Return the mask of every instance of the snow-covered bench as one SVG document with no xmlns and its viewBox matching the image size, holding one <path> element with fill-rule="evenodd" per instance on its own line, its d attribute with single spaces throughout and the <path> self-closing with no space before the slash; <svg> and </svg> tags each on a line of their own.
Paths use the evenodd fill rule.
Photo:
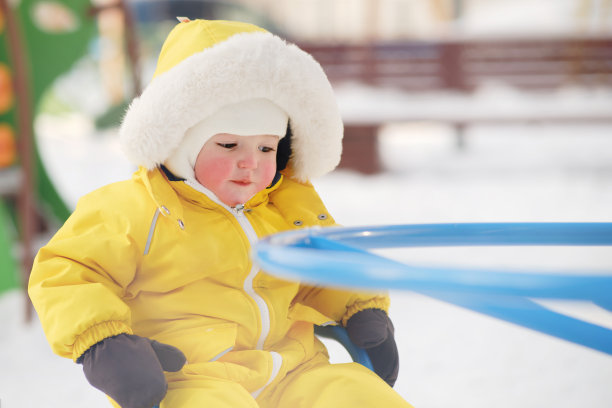
<svg viewBox="0 0 612 408">
<path fill-rule="evenodd" d="M 380 168 L 377 150 L 377 136 L 380 127 L 387 123 L 420 121 L 444 123 L 455 128 L 461 145 L 464 128 L 477 124 L 552 123 L 612 123 L 612 38 L 550 38 L 540 39 L 458 40 L 442 42 L 409 42 L 389 44 L 351 45 L 323 45 L 299 44 L 322 64 L 336 91 L 345 124 L 344 151 L 342 165 L 368 173 L 377 172 Z"/>
</svg>

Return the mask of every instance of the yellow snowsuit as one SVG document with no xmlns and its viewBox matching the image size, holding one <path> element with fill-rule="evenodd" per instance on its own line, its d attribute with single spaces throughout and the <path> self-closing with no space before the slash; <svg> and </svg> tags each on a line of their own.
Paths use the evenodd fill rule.
<svg viewBox="0 0 612 408">
<path fill-rule="evenodd" d="M 313 287 L 278 279 L 259 270 L 249 256 L 253 244 L 261 237 L 284 230 L 306 226 L 329 226 L 335 224 L 308 179 L 331 170 L 339 161 L 342 128 L 333 93 L 320 67 L 307 54 L 254 26 L 241 23 L 196 21 L 178 24 L 161 51 L 156 78 L 128 110 L 121 129 L 122 146 L 131 160 L 141 166 L 131 180 L 110 184 L 83 197 L 66 223 L 36 256 L 28 290 L 53 352 L 76 361 L 88 348 L 108 337 L 127 332 L 179 347 L 188 362 L 178 373 L 165 373 L 170 387 L 160 408 L 245 407 L 410 406 L 374 373 L 357 364 L 329 365 L 326 349 L 313 335 L 313 325 L 344 323 L 355 313 L 366 308 L 388 309 L 388 296 Z M 216 108 L 235 102 L 238 94 L 242 98 L 264 97 L 273 101 L 289 114 L 292 133 L 292 156 L 284 176 L 246 202 L 243 208 L 231 208 L 183 181 L 172 179 L 160 166 L 181 141 L 184 132 Z"/>
<path fill-rule="evenodd" d="M 388 308 L 388 297 L 304 286 L 275 278 L 258 270 L 249 257 L 250 244 L 258 238 L 278 231 L 296 228 L 295 224 L 328 226 L 334 222 L 311 185 L 296 182 L 286 177 L 254 197 L 240 210 L 226 207 L 179 181 L 171 182 L 160 169 L 149 171 L 141 168 L 131 180 L 106 186 L 82 198 L 74 213 L 56 235 L 37 255 L 30 282 L 29 291 L 51 346 L 56 354 L 76 360 L 86 349 L 105 338 L 121 333 L 132 333 L 173 345 L 185 353 L 188 363 L 181 372 L 166 374 L 170 384 L 168 398 L 181 400 L 193 393 L 200 394 L 213 384 L 222 384 L 223 388 L 234 388 L 228 381 L 238 384 L 254 397 L 279 398 L 271 390 L 292 372 L 327 364 L 326 349 L 313 335 L 313 325 L 344 321 L 354 313 L 368 307 Z M 387 385 L 355 363 L 352 370 L 384 389 Z M 307 390 L 315 398 L 317 390 Z M 232 390 L 233 399 L 240 396 Z"/>
</svg>

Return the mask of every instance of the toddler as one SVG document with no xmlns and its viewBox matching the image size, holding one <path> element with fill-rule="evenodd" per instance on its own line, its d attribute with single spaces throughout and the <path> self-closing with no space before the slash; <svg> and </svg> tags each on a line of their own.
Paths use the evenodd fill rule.
<svg viewBox="0 0 612 408">
<path fill-rule="evenodd" d="M 108 395 L 114 405 L 129 408 L 149 408 L 158 403 L 161 408 L 230 407 L 411 407 L 391 388 L 398 374 L 398 355 L 388 311 L 389 299 L 385 294 L 362 293 L 305 285 L 276 278 L 258 269 L 249 258 L 250 248 L 260 237 L 295 228 L 336 225 L 309 181 L 330 171 L 339 163 L 343 127 L 331 86 L 321 68 L 309 54 L 254 25 L 239 22 L 184 19 L 171 31 L 162 48 L 153 81 L 128 109 L 119 131 L 123 150 L 139 168 L 131 180 L 110 184 L 81 198 L 73 214 L 36 257 L 28 289 L 53 352 L 82 364 L 88 382 Z M 330 364 L 325 346 L 313 335 L 313 325 L 339 324 L 346 327 L 352 341 L 368 350 L 375 373 L 356 363 Z"/>
</svg>

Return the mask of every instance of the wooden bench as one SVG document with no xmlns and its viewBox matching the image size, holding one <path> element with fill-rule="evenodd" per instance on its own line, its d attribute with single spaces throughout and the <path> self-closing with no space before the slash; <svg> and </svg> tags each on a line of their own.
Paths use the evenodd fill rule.
<svg viewBox="0 0 612 408">
<path fill-rule="evenodd" d="M 450 41 L 422 41 L 395 43 L 352 44 L 299 44 L 302 48 L 313 55 L 322 65 L 334 87 L 350 84 L 360 84 L 375 89 L 391 88 L 412 94 L 448 92 L 461 97 L 467 105 L 475 91 L 488 84 L 499 83 L 519 90 L 524 93 L 561 89 L 566 86 L 589 87 L 612 87 L 612 38 L 564 38 L 484 40 L 466 39 Z M 345 135 L 342 167 L 353 168 L 365 173 L 375 173 L 381 170 L 377 147 L 377 137 L 380 126 L 392 122 L 429 121 L 449 124 L 456 129 L 460 146 L 463 139 L 462 129 L 475 124 L 550 123 L 612 123 L 612 111 L 590 112 L 587 108 L 574 111 L 543 112 L 520 109 L 515 112 L 505 111 L 495 114 L 469 109 L 460 102 L 453 113 L 406 109 L 376 118 L 355 114 L 345 118 Z M 379 100 L 371 100 L 371 104 L 377 104 Z"/>
</svg>

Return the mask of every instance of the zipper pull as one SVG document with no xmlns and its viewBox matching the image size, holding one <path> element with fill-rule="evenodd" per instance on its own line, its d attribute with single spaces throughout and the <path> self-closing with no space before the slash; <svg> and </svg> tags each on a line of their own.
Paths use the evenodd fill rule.
<svg viewBox="0 0 612 408">
<path fill-rule="evenodd" d="M 237 215 L 241 215 L 243 212 L 244 208 L 244 204 L 239 204 L 234 207 L 232 207 L 234 211 Z"/>
</svg>

